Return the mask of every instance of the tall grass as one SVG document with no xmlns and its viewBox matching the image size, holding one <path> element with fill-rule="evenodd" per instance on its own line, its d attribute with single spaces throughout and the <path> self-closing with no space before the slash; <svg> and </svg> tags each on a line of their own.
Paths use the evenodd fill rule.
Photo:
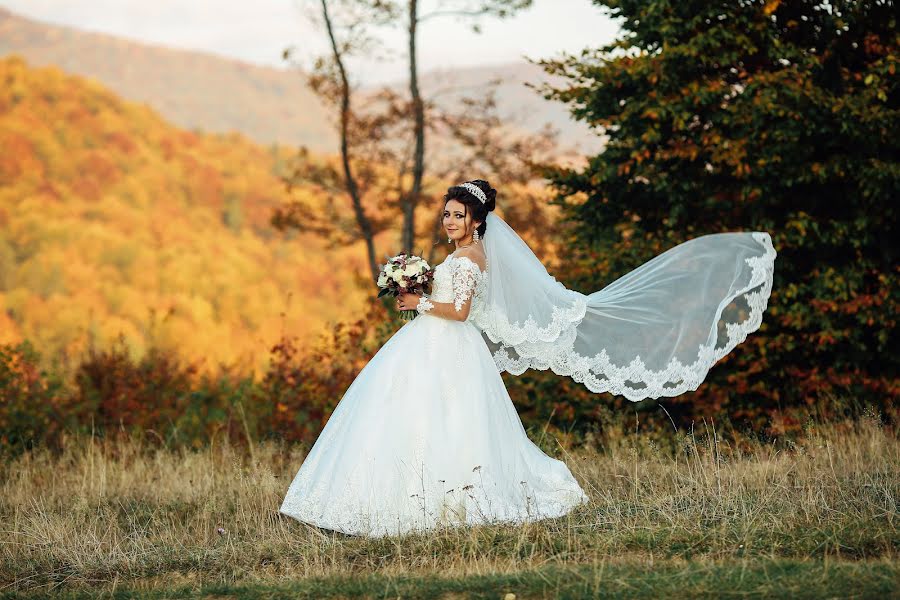
<svg viewBox="0 0 900 600">
<path fill-rule="evenodd" d="M 836 423 L 809 421 L 803 439 L 765 442 L 709 424 L 665 437 L 615 433 L 623 428 L 609 427 L 583 447 L 566 449 L 549 439 L 540 440 L 547 450 L 565 460 L 592 500 L 565 517 L 517 525 L 491 525 L 380 539 L 347 536 L 298 523 L 276 512 L 289 483 L 302 461 L 303 449 L 266 442 L 253 446 L 253 452 L 218 442 L 198 450 L 153 448 L 131 439 L 71 438 L 60 454 L 31 450 L 3 466 L 0 481 L 0 591 L 110 590 L 122 585 L 145 590 L 217 584 L 274 584 L 287 578 L 370 577 L 454 577 L 501 576 L 549 568 L 643 563 L 716 565 L 735 561 L 876 560 L 895 578 L 894 561 L 899 544 L 897 499 L 900 488 L 900 444 L 894 431 L 883 425 L 876 414 L 858 420 Z"/>
</svg>

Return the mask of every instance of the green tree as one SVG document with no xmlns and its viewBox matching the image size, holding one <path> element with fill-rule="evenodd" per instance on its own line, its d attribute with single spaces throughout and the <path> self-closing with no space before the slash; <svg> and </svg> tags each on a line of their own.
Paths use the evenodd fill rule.
<svg viewBox="0 0 900 600">
<path fill-rule="evenodd" d="M 608 138 L 605 148 L 582 168 L 545 167 L 575 234 L 563 277 L 575 288 L 591 292 L 677 243 L 703 234 L 733 230 L 769 230 L 779 253 L 773 295 L 761 330 L 711 372 L 709 380 L 696 392 L 673 400 L 684 415 L 727 409 L 732 416 L 759 425 L 778 408 L 836 394 L 889 403 L 898 395 L 898 354 L 896 350 L 898 258 L 897 200 L 900 195 L 900 133 L 897 12 L 893 1 L 733 0 L 594 0 L 622 24 L 622 37 L 606 47 L 540 62 L 548 73 L 563 76 L 563 83 L 544 87 L 545 96 L 572 104 L 571 113 Z"/>
</svg>

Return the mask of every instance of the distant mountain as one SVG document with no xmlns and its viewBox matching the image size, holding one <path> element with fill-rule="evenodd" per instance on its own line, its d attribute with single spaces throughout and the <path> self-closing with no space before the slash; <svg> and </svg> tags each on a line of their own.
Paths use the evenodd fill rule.
<svg viewBox="0 0 900 600">
<path fill-rule="evenodd" d="M 573 120 L 565 104 L 543 99 L 537 91 L 526 86 L 526 82 L 537 85 L 544 81 L 559 82 L 558 78 L 552 78 L 538 66 L 523 61 L 519 63 L 464 68 L 444 69 L 427 72 L 421 76 L 421 89 L 441 106 L 448 106 L 463 96 L 476 96 L 493 80 L 500 80 L 496 90 L 497 108 L 509 127 L 525 131 L 538 131 L 547 122 L 559 131 L 559 143 L 566 148 L 579 148 L 581 152 L 590 154 L 600 150 L 601 144 L 600 138 L 583 123 Z"/>
<path fill-rule="evenodd" d="M 87 32 L 26 19 L 0 7 L 0 55 L 19 54 L 35 66 L 55 65 L 68 72 L 96 79 L 126 99 L 147 103 L 173 123 L 185 128 L 215 132 L 238 131 L 261 143 L 278 143 L 308 146 L 311 150 L 333 152 L 337 147 L 336 136 L 323 106 L 306 85 L 301 73 L 259 66 L 200 52 L 179 50 L 139 43 L 109 35 Z"/>
<path fill-rule="evenodd" d="M 169 120 L 182 127 L 215 132 L 238 131 L 261 143 L 275 142 L 306 146 L 315 151 L 336 153 L 338 145 L 330 114 L 305 84 L 302 73 L 259 66 L 200 52 L 159 47 L 108 35 L 86 32 L 27 19 L 0 8 L 0 55 L 19 54 L 33 65 L 56 65 L 68 72 L 94 78 L 125 98 L 147 103 Z M 599 139 L 582 124 L 572 121 L 564 104 L 546 101 L 524 85 L 526 81 L 537 82 L 547 77 L 539 67 L 524 63 L 436 71 L 422 74 L 422 89 L 441 103 L 451 103 L 463 95 L 477 95 L 489 79 L 500 77 L 503 81 L 497 95 L 499 112 L 514 130 L 538 131 L 547 121 L 560 130 L 560 141 L 567 147 L 578 146 L 586 152 L 599 148 Z"/>
</svg>

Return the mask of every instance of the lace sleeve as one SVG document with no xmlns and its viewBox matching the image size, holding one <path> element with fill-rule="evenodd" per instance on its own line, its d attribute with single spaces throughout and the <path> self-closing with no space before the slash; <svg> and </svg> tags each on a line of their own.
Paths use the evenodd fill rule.
<svg viewBox="0 0 900 600">
<path fill-rule="evenodd" d="M 452 274 L 452 285 L 454 296 L 454 307 L 459 312 L 465 304 L 474 294 L 481 270 L 477 263 L 466 257 L 459 257 L 455 260 L 454 268 Z"/>
</svg>

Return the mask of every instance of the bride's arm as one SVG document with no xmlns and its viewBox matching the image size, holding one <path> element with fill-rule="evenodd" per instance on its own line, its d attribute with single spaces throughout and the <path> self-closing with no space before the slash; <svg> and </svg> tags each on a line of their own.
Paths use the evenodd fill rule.
<svg viewBox="0 0 900 600">
<path fill-rule="evenodd" d="M 427 313 L 431 315 L 451 320 L 464 321 L 468 318 L 471 304 L 471 295 L 457 308 L 457 304 L 439 302 L 431 300 L 425 296 L 421 296 L 416 308 L 421 314 Z"/>
<path fill-rule="evenodd" d="M 468 317 L 471 305 L 473 289 L 455 286 L 455 302 L 438 302 L 424 295 L 406 294 L 402 295 L 399 306 L 400 309 L 415 309 L 421 314 L 427 314 L 450 320 L 465 321 Z"/>
<path fill-rule="evenodd" d="M 468 318 L 472 300 L 477 282 L 481 272 L 480 257 L 476 256 L 467 261 L 458 261 L 454 266 L 452 277 L 452 284 L 454 295 L 454 302 L 440 302 L 432 300 L 426 296 L 406 295 L 401 296 L 400 309 L 414 308 L 421 314 L 427 313 L 431 315 L 451 320 L 464 321 Z"/>
<path fill-rule="evenodd" d="M 421 314 L 427 313 L 431 315 L 452 320 L 461 321 L 465 321 L 468 317 L 471 304 L 471 296 L 458 304 L 454 302 L 448 303 L 435 301 L 426 296 L 414 294 L 401 294 L 398 303 L 398 309 L 403 310 L 416 310 Z"/>
</svg>

